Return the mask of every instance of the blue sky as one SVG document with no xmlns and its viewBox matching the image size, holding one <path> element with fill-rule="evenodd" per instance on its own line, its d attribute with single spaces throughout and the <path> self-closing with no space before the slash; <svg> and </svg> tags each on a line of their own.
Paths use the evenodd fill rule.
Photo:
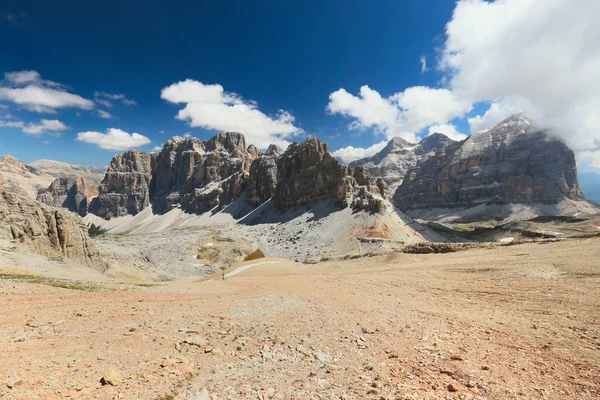
<svg viewBox="0 0 600 400">
<path fill-rule="evenodd" d="M 560 36 L 575 41 L 584 33 L 559 23 L 555 31 L 541 32 L 566 13 L 558 0 L 541 15 L 531 18 L 531 10 L 543 3 L 539 0 L 501 0 L 491 3 L 481 0 L 447 1 L 443 0 L 313 1 L 153 1 L 4 1 L 0 6 L 0 36 L 7 39 L 0 41 L 0 74 L 7 74 L 0 86 L 0 153 L 10 153 L 27 162 L 46 157 L 79 164 L 106 164 L 114 154 L 131 147 L 149 151 L 172 136 L 188 134 L 204 139 L 221 130 L 236 129 L 263 148 L 272 141 L 282 146 L 315 134 L 346 160 L 375 153 L 391 137 L 399 135 L 415 141 L 434 130 L 461 138 L 473 131 L 484 130 L 513 112 L 526 111 L 538 115 L 576 150 L 583 167 L 600 166 L 600 145 L 589 137 L 596 121 L 577 129 L 576 135 L 561 124 L 598 100 L 589 94 L 584 82 L 554 94 L 557 102 L 548 103 L 547 82 L 537 78 L 545 73 L 570 79 L 573 72 L 545 66 L 557 55 L 545 53 L 549 42 L 561 52 Z M 592 68 L 599 59 L 598 44 L 590 43 L 564 62 L 583 62 Z M 574 0 L 575 17 L 584 19 L 599 2 L 592 0 Z M 566 99 L 580 108 L 567 110 L 559 121 L 555 111 Z M 506 66 L 484 61 L 505 56 Z M 535 29 L 536 36 L 522 26 L 524 20 Z M 597 32 L 599 28 L 585 20 L 581 24 Z M 533 69 L 529 56 L 540 62 Z"/>
</svg>

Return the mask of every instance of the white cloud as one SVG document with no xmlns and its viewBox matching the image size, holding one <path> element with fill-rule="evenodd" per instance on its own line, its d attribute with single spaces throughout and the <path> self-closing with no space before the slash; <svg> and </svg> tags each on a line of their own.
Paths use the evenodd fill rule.
<svg viewBox="0 0 600 400">
<path fill-rule="evenodd" d="M 449 74 L 450 87 L 457 96 L 474 102 L 489 101 L 495 103 L 483 116 L 472 118 L 470 122 L 473 130 L 483 129 L 506 116 L 503 112 L 524 111 L 532 112 L 540 125 L 551 129 L 577 151 L 600 150 L 600 40 L 600 24 L 596 23 L 600 11 L 600 2 L 596 0 L 498 0 L 494 2 L 479 0 L 462 0 L 457 3 L 452 19 L 445 28 L 447 37 L 440 61 L 440 67 Z"/>
<path fill-rule="evenodd" d="M 332 114 L 340 114 L 354 119 L 348 128 L 354 129 L 373 128 L 378 132 L 384 133 L 388 139 L 399 136 L 410 142 L 417 142 L 416 133 L 433 124 L 442 124 L 451 119 L 462 116 L 471 109 L 471 103 L 467 101 L 458 99 L 451 91 L 444 89 L 419 86 L 407 88 L 404 92 L 397 93 L 385 99 L 376 91 L 366 86 L 361 87 L 359 96 L 355 96 L 342 89 L 330 94 L 327 111 Z"/>
<path fill-rule="evenodd" d="M 137 133 L 130 134 L 122 130 L 114 128 L 109 128 L 105 134 L 103 133 L 92 131 L 78 133 L 76 140 L 97 145 L 98 148 L 106 150 L 118 151 L 122 151 L 139 147 L 151 143 L 150 139 Z"/>
<path fill-rule="evenodd" d="M 21 85 L 32 82 L 36 82 L 41 80 L 41 76 L 37 71 L 29 70 L 20 71 L 10 72 L 5 73 L 5 79 L 11 83 L 15 85 Z"/>
<path fill-rule="evenodd" d="M 60 132 L 68 129 L 68 127 L 62 122 L 58 120 L 53 120 L 41 119 L 39 124 L 30 123 L 22 129 L 23 133 L 30 135 L 39 136 L 49 131 L 54 132 L 52 135 L 55 136 L 61 136 Z"/>
<path fill-rule="evenodd" d="M 428 71 L 427 63 L 427 59 L 426 56 L 421 56 L 420 58 L 421 70 L 421 74 L 422 74 Z"/>
<path fill-rule="evenodd" d="M 18 128 L 22 128 L 24 127 L 24 123 L 21 121 L 4 121 L 0 120 L 0 127 Z"/>
<path fill-rule="evenodd" d="M 109 112 L 102 110 L 97 110 L 98 114 L 101 118 L 108 119 L 112 118 L 112 116 Z"/>
<path fill-rule="evenodd" d="M 106 107 L 112 108 L 113 104 L 109 100 L 115 101 L 119 101 L 128 106 L 137 105 L 137 102 L 131 99 L 129 99 L 123 94 L 116 94 L 104 92 L 96 91 L 94 94 L 95 101 L 100 104 Z"/>
<path fill-rule="evenodd" d="M 468 119 L 471 133 L 481 132 L 491 128 L 502 121 L 508 116 L 516 113 L 525 112 L 532 115 L 536 113 L 535 109 L 531 103 L 523 99 L 517 99 L 513 98 L 491 103 L 489 107 L 485 113 Z"/>
<path fill-rule="evenodd" d="M 467 135 L 460 133 L 454 125 L 450 124 L 443 124 L 439 125 L 436 125 L 429 127 L 429 131 L 428 136 L 437 133 L 441 133 L 445 135 L 451 139 L 456 141 L 460 141 L 466 138 Z"/>
<path fill-rule="evenodd" d="M 96 98 L 95 97 L 95 102 L 103 106 L 108 108 L 112 108 L 113 106 L 113 105 L 110 101 L 102 99 Z"/>
<path fill-rule="evenodd" d="M 0 86 L 0 100 L 8 101 L 36 112 L 45 113 L 55 113 L 56 109 L 70 107 L 85 109 L 90 109 L 94 108 L 94 103 L 78 95 L 68 92 L 63 85 L 47 80 L 42 80 L 40 75 L 35 71 L 17 71 L 13 72 L 5 73 L 5 79 L 10 85 Z"/>
<path fill-rule="evenodd" d="M 376 154 L 380 151 L 386 146 L 388 142 L 384 140 L 371 146 L 367 148 L 364 148 L 349 146 L 337 150 L 332 153 L 333 156 L 341 158 L 344 162 L 348 163 L 359 159 L 372 156 Z"/>
<path fill-rule="evenodd" d="M 38 124 L 31 122 L 27 124 L 21 121 L 0 121 L 0 127 L 20 128 L 22 132 L 28 135 L 39 136 L 45 133 L 49 133 L 53 136 L 61 136 L 61 132 L 70 128 L 64 124 L 64 123 L 58 120 L 53 120 L 41 119 Z"/>
<path fill-rule="evenodd" d="M 152 148 L 152 152 L 159 152 L 161 151 L 163 147 L 159 146 L 154 146 L 156 147 Z"/>
<path fill-rule="evenodd" d="M 184 133 L 183 137 L 186 138 L 191 138 L 192 136 L 193 135 L 189 132 L 185 132 L 187 133 Z"/>
<path fill-rule="evenodd" d="M 255 102 L 245 100 L 235 93 L 225 92 L 222 86 L 217 84 L 207 85 L 191 79 L 187 79 L 165 88 L 161 91 L 161 98 L 172 103 L 185 103 L 185 107 L 179 111 L 175 118 L 189 122 L 189 126 L 221 131 L 234 131 L 243 133 L 247 140 L 248 144 L 253 144 L 260 148 L 265 148 L 272 143 L 284 148 L 290 143 L 286 139 L 303 132 L 302 130 L 294 125 L 295 118 L 289 113 L 280 109 L 276 115 L 269 116 L 260 111 Z"/>
</svg>

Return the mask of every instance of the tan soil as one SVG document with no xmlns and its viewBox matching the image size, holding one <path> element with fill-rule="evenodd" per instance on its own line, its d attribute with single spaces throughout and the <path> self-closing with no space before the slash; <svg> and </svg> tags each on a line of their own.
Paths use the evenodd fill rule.
<svg viewBox="0 0 600 400">
<path fill-rule="evenodd" d="M 192 283 L 173 283 L 152 287 L 107 285 L 101 292 L 70 290 L 29 283 L 0 280 L 0 298 L 4 307 L 0 317 L 0 399 L 169 399 L 204 399 L 202 389 L 219 399 L 599 399 L 600 395 L 600 238 L 471 250 L 447 254 L 399 254 L 383 257 L 307 265 L 281 263 L 257 265 L 226 280 Z M 118 385 L 101 385 L 102 376 Z"/>
</svg>

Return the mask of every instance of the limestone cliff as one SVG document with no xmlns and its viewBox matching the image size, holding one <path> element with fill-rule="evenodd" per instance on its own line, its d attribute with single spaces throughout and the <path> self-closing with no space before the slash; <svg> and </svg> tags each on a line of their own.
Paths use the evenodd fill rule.
<svg viewBox="0 0 600 400">
<path fill-rule="evenodd" d="M 578 201 L 585 199 L 578 185 L 577 170 L 574 153 L 562 141 L 552 137 L 545 131 L 535 128 L 533 121 L 524 115 L 518 114 L 508 118 L 488 131 L 473 134 L 464 141 L 447 146 L 432 157 L 417 164 L 395 193 L 394 199 L 402 210 L 442 207 L 471 207 L 482 204 L 528 203 L 557 204 L 566 199 Z"/>
<path fill-rule="evenodd" d="M 62 207 L 78 214 L 83 217 L 87 214 L 90 200 L 98 194 L 98 189 L 89 185 L 87 181 L 83 178 L 75 176 L 59 177 L 46 189 L 40 189 L 38 192 L 37 200 L 47 205 L 57 207 Z"/>
<path fill-rule="evenodd" d="M 149 186 L 154 158 L 154 154 L 143 153 L 132 150 L 120 155 L 115 156 L 109 165 L 107 172 L 98 189 L 99 195 L 90 203 L 89 212 L 107 219 L 128 214 L 135 215 L 150 204 Z"/>
</svg>

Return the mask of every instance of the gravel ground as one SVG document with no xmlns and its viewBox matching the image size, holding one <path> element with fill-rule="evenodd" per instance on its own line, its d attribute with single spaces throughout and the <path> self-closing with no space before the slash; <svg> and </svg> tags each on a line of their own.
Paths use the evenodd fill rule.
<svg viewBox="0 0 600 400">
<path fill-rule="evenodd" d="M 0 298 L 5 306 L 0 318 L 0 398 L 13 399 L 370 399 L 594 399 L 600 397 L 600 323 L 598 319 L 600 284 L 600 238 L 468 250 L 458 253 L 418 255 L 401 254 L 311 265 L 285 264 L 260 264 L 227 279 L 194 284 L 178 282 L 152 287 L 125 285 L 100 286 L 100 291 L 70 290 L 11 280 L 0 280 Z"/>
</svg>

